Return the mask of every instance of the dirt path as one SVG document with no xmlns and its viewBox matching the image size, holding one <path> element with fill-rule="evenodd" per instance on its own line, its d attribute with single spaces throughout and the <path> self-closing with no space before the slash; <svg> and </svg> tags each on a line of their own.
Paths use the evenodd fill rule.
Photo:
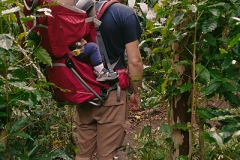
<svg viewBox="0 0 240 160">
<path fill-rule="evenodd" d="M 167 121 L 166 116 L 167 118 L 167 115 L 165 107 L 161 106 L 163 107 L 159 107 L 153 110 L 142 110 L 135 112 L 133 112 L 129 111 L 129 113 L 128 117 L 131 124 L 132 125 L 129 131 L 126 135 L 125 139 L 123 143 L 123 149 L 122 147 L 119 151 L 117 160 L 130 160 L 127 155 L 128 153 L 128 148 L 131 147 L 136 148 L 134 147 L 138 145 L 135 139 L 134 138 L 136 134 L 140 133 L 143 128 L 151 123 L 152 129 L 159 129 L 161 123 Z"/>
</svg>

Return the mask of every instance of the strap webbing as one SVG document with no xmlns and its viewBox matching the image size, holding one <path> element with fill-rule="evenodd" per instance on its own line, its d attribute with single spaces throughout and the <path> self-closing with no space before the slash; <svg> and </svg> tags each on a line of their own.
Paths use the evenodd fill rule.
<svg viewBox="0 0 240 160">
<path fill-rule="evenodd" d="M 110 86 L 108 90 L 106 91 L 109 92 L 113 90 L 117 90 L 117 102 L 120 102 L 121 94 L 121 89 L 119 85 L 119 82 L 115 83 L 114 85 Z"/>
<path fill-rule="evenodd" d="M 105 0 L 100 0 L 96 3 L 95 4 L 95 10 L 97 11 L 96 14 L 100 14 L 99 13 L 104 5 L 107 1 Z"/>
<path fill-rule="evenodd" d="M 113 70 L 112 64 L 111 66 L 108 55 L 103 41 L 99 28 L 98 27 L 96 28 L 97 32 L 97 42 L 99 46 L 100 53 L 104 56 L 106 65 L 107 65 L 109 72 L 111 73 L 115 72 Z"/>
</svg>

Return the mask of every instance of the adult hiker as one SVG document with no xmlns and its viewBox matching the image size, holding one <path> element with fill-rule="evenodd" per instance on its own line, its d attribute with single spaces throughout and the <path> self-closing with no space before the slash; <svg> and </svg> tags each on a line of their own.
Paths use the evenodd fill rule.
<svg viewBox="0 0 240 160">
<path fill-rule="evenodd" d="M 127 113 L 128 109 L 127 102 L 127 89 L 122 89 L 121 94 L 120 101 L 117 101 L 117 90 L 111 91 L 108 97 L 103 105 L 99 107 L 88 103 L 84 103 L 78 106 L 76 109 L 74 120 L 77 128 L 77 139 L 78 137 L 77 145 L 79 148 L 79 153 L 76 155 L 75 160 L 89 160 L 96 152 L 99 160 L 113 160 L 116 155 L 118 150 L 121 146 L 125 136 L 127 128 L 130 124 L 127 119 Z M 130 100 L 131 103 L 138 106 L 140 102 L 140 94 L 139 87 L 141 87 L 143 71 L 143 66 L 140 51 L 138 46 L 140 37 L 142 32 L 138 19 L 133 9 L 121 3 L 114 3 L 107 9 L 101 19 L 101 24 L 100 29 L 105 46 L 109 57 L 110 63 L 118 62 L 114 68 L 114 70 L 122 68 L 128 68 L 130 78 L 132 94 Z M 127 55 L 127 65 L 125 61 L 125 50 Z M 119 57 L 121 57 L 119 61 Z"/>
</svg>

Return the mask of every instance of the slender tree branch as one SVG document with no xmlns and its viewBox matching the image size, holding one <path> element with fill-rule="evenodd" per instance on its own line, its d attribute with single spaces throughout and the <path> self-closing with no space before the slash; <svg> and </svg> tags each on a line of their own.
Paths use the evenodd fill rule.
<svg viewBox="0 0 240 160">
<path fill-rule="evenodd" d="M 192 69 L 192 79 L 193 85 L 191 101 L 191 125 L 189 131 L 189 149 L 188 160 L 190 160 L 192 159 L 193 151 L 193 134 L 194 124 L 196 120 L 196 89 L 196 59 L 197 41 L 197 26 L 195 27 L 194 36 L 194 44 L 193 48 Z"/>
<path fill-rule="evenodd" d="M 45 77 L 37 66 L 36 66 L 28 55 L 26 51 L 15 41 L 15 42 L 17 45 L 17 46 L 20 50 L 24 56 L 30 63 L 37 72 L 38 73 L 38 77 L 41 79 L 44 79 Z"/>
</svg>

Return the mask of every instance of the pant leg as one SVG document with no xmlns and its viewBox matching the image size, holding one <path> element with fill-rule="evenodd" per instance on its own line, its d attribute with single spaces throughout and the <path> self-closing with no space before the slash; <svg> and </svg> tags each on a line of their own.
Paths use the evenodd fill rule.
<svg viewBox="0 0 240 160">
<path fill-rule="evenodd" d="M 117 102 L 117 98 L 116 91 L 112 92 L 109 96 L 107 100 L 101 110 L 100 115 L 102 115 L 103 116 L 96 117 L 98 122 L 97 127 L 97 151 L 99 160 L 112 160 L 115 155 L 116 155 L 118 150 L 121 146 L 123 142 L 126 132 L 127 128 L 130 127 L 130 123 L 127 120 L 127 104 L 126 106 L 127 96 L 126 91 L 122 90 L 121 93 L 121 98 L 120 102 Z"/>
<path fill-rule="evenodd" d="M 131 125 L 127 120 L 126 90 L 121 92 L 121 98 L 120 102 L 117 102 L 116 91 L 112 91 L 109 96 L 104 105 L 105 106 L 97 107 L 88 104 L 77 108 L 75 118 L 75 123 L 77 126 L 78 142 L 77 144 L 80 150 L 79 154 L 77 155 L 76 160 L 83 160 L 80 158 L 90 158 L 93 154 L 96 149 L 99 159 L 100 160 L 112 160 L 118 149 L 121 146 L 125 136 L 125 130 Z"/>
<path fill-rule="evenodd" d="M 78 154 L 75 158 L 75 160 L 90 160 L 92 156 L 96 151 L 97 143 L 97 123 L 93 118 L 93 114 L 95 109 L 96 108 L 88 104 L 86 104 L 82 106 L 78 106 L 76 109 L 74 119 L 74 123 L 77 129 L 77 145 L 79 149 L 79 153 Z"/>
<path fill-rule="evenodd" d="M 86 61 L 86 59 L 89 59 L 92 65 L 95 66 L 96 66 L 102 63 L 103 62 L 102 59 L 99 49 L 97 44 L 93 42 L 88 42 L 88 43 L 84 45 L 84 52 L 77 56 L 76 58 L 81 61 L 85 61 L 84 60 Z"/>
</svg>

